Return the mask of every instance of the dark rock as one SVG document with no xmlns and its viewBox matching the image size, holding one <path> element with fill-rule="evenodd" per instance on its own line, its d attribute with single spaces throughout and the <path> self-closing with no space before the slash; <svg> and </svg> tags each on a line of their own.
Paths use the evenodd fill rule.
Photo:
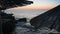
<svg viewBox="0 0 60 34">
<path fill-rule="evenodd" d="M 51 34 L 60 34 L 60 33 L 48 33 Z"/>
<path fill-rule="evenodd" d="M 15 24 L 17 23 L 14 16 L 12 15 L 14 14 L 10 14 L 4 13 L 1 9 L 0 12 L 0 30 L 1 28 L 0 32 L 4 34 L 12 34 L 12 32 L 13 32 L 15 28 Z"/>
<path fill-rule="evenodd" d="M 56 7 L 50 10 L 49 10 L 46 12 L 40 15 L 35 17 L 30 20 L 31 26 L 32 24 L 35 28 L 36 29 L 44 27 L 49 27 L 47 28 L 53 29 L 53 28 L 60 32 L 60 28 L 59 30 L 60 26 L 60 5 Z"/>
<path fill-rule="evenodd" d="M 5 34 L 12 34 L 13 30 L 14 32 L 16 22 L 15 17 L 14 18 L 13 14 L 7 14 L 3 12 L 1 11 L 3 11 L 10 8 L 14 8 L 15 7 L 28 5 L 34 3 L 32 1 L 24 0 L 0 0 L 0 34 L 2 33 Z M 24 19 L 24 21 L 25 21 L 25 20 Z"/>
<path fill-rule="evenodd" d="M 16 21 L 18 22 L 27 22 L 27 18 L 21 18 Z"/>
<path fill-rule="evenodd" d="M 0 14 L 0 21 L 2 29 L 2 33 L 5 34 L 12 34 L 13 30 L 14 32 L 16 21 L 14 16 L 11 15 L 13 14 L 7 14 L 3 12 L 3 13 Z M 2 12 L 2 11 L 1 10 L 1 12 Z"/>
</svg>

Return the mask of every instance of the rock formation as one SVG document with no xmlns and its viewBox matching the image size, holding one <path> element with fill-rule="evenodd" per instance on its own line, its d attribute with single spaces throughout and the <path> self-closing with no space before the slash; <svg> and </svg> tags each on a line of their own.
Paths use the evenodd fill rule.
<svg viewBox="0 0 60 34">
<path fill-rule="evenodd" d="M 0 15 L 1 19 L 0 21 L 2 24 L 2 33 L 5 34 L 12 34 L 12 32 L 13 32 L 15 28 L 15 24 L 17 23 L 14 16 L 11 15 L 13 14 L 7 14 L 5 13 L 3 14 L 4 13 L 0 14 L 1 16 Z"/>
<path fill-rule="evenodd" d="M 51 29 L 55 29 L 60 32 L 60 5 L 58 5 L 58 6 L 50 10 L 49 10 L 46 12 L 40 15 L 35 17 L 30 20 L 31 25 L 35 27 L 35 29 L 42 28 L 43 27 L 47 27 Z"/>
<path fill-rule="evenodd" d="M 27 22 L 27 18 L 21 18 L 16 21 L 18 22 Z"/>
<path fill-rule="evenodd" d="M 5 10 L 10 8 L 14 8 L 15 7 L 28 5 L 34 3 L 32 1 L 24 0 L 0 0 L 0 34 L 12 34 L 13 30 L 14 32 L 16 22 L 15 17 L 14 18 L 13 14 L 7 14 L 3 12 Z"/>
</svg>

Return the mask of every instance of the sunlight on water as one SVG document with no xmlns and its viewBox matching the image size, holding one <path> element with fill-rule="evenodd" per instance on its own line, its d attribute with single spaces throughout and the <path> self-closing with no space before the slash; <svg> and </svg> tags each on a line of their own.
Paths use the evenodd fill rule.
<svg viewBox="0 0 60 34">
<path fill-rule="evenodd" d="M 27 17 L 28 18 L 32 18 L 41 14 L 47 11 L 48 10 L 10 10 L 12 9 L 4 11 L 7 13 L 13 13 L 16 18 L 22 18 Z"/>
</svg>

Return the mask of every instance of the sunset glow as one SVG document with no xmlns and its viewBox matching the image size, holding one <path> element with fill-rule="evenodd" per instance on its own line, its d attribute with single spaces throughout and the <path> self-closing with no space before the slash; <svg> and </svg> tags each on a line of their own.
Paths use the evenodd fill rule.
<svg viewBox="0 0 60 34">
<path fill-rule="evenodd" d="M 13 13 L 16 18 L 20 18 L 23 17 L 32 18 L 45 12 L 59 5 L 60 5 L 60 0 L 30 0 L 34 2 L 33 4 L 20 7 L 17 7 L 6 10 L 6 13 Z"/>
<path fill-rule="evenodd" d="M 60 4 L 60 0 L 32 0 L 34 3 L 33 4 L 21 7 L 15 7 L 14 9 L 22 10 L 33 9 L 50 9 Z"/>
<path fill-rule="evenodd" d="M 28 5 L 30 6 L 19 7 L 13 8 L 16 9 L 50 9 L 54 7 L 53 5 Z"/>
</svg>

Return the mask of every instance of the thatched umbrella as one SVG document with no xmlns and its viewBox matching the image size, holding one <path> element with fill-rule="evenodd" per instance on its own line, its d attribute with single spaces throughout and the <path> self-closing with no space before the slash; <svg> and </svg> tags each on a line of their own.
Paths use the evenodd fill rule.
<svg viewBox="0 0 60 34">
<path fill-rule="evenodd" d="M 24 0 L 0 0 L 0 9 L 3 10 L 10 8 L 21 6 L 23 6 L 28 5 L 34 3 L 32 1 Z"/>
</svg>

